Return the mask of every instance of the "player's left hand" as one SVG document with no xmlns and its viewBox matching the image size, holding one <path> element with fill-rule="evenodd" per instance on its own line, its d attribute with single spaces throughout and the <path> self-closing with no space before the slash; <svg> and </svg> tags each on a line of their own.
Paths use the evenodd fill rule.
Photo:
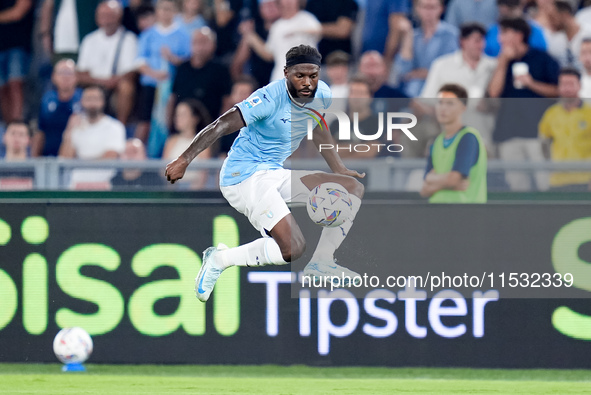
<svg viewBox="0 0 591 395">
<path fill-rule="evenodd" d="M 190 163 L 180 155 L 178 158 L 169 163 L 166 167 L 165 175 L 168 181 L 173 184 L 184 176 L 186 169 Z"/>
<path fill-rule="evenodd" d="M 346 169 L 343 171 L 339 172 L 339 174 L 345 175 L 357 178 L 364 178 L 366 174 L 364 171 L 364 173 L 360 173 L 354 170 Z"/>
</svg>

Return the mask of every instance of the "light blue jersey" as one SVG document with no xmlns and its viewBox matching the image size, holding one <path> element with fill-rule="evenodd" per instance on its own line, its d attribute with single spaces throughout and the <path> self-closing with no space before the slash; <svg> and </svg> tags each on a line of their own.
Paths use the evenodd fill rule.
<svg viewBox="0 0 591 395">
<path fill-rule="evenodd" d="M 220 186 L 228 186 L 240 183 L 257 171 L 282 168 L 284 162 L 299 146 L 302 139 L 306 137 L 308 120 L 313 120 L 314 111 L 321 113 L 331 106 L 332 98 L 330 89 L 326 83 L 319 81 L 314 101 L 303 107 L 293 104 L 287 90 L 286 79 L 275 81 L 251 94 L 247 99 L 236 105 L 240 110 L 246 126 L 241 129 L 229 152 L 220 172 Z"/>
</svg>

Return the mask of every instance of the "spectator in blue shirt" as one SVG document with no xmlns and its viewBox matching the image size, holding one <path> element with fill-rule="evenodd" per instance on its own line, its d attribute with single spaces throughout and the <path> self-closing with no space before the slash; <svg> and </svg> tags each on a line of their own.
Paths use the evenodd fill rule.
<svg viewBox="0 0 591 395">
<path fill-rule="evenodd" d="M 480 23 L 487 29 L 497 21 L 498 12 L 496 0 L 451 0 L 448 5 L 445 15 L 445 21 L 459 28 L 465 23 L 476 22 Z"/>
<path fill-rule="evenodd" d="M 410 23 L 403 23 L 404 34 L 400 51 L 397 57 L 395 66 L 403 83 L 403 90 L 409 98 L 419 96 L 424 84 L 430 67 L 433 61 L 440 56 L 454 52 L 459 49 L 458 42 L 459 31 L 456 27 L 444 21 L 440 20 L 443 10 L 442 0 L 417 0 L 417 12 L 420 22 L 420 27 L 413 29 Z"/>
<path fill-rule="evenodd" d="M 408 23 L 407 15 L 411 12 L 410 0 L 371 0 L 366 3 L 365 17 L 362 40 L 362 53 L 372 50 L 377 51 L 383 55 L 387 64 L 390 65 L 393 60 L 400 43 L 401 35 L 401 29 L 405 22 Z"/>
<path fill-rule="evenodd" d="M 525 16 L 519 0 L 497 0 L 497 2 L 499 13 L 499 18 L 517 18 Z M 498 23 L 496 23 L 487 31 L 486 39 L 485 54 L 494 57 L 498 56 L 501 48 L 499 38 L 500 29 Z M 528 24 L 530 25 L 531 31 L 528 42 L 531 48 L 538 49 L 545 52 L 547 48 L 546 42 L 542 28 L 533 20 L 527 20 Z"/>
<path fill-rule="evenodd" d="M 44 156 L 57 156 L 62 140 L 62 136 L 66 128 L 69 119 L 72 114 L 81 110 L 80 103 L 82 89 L 76 88 L 77 83 L 75 64 L 71 59 L 66 59 L 58 62 L 54 68 L 52 79 L 55 89 L 49 91 L 43 96 L 39 113 L 38 130 L 33 136 L 32 141 L 31 153 L 33 157 Z"/>
<path fill-rule="evenodd" d="M 139 122 L 136 131 L 136 136 L 146 142 L 149 132 L 149 123 L 151 119 L 157 85 L 162 82 L 173 80 L 176 66 L 182 63 L 189 58 L 191 43 L 190 36 L 174 19 L 177 12 L 177 6 L 175 0 L 158 0 L 156 7 L 156 24 L 142 33 L 139 38 L 138 51 L 138 69 L 141 75 L 140 80 L 141 85 L 139 98 L 138 113 Z"/>
<path fill-rule="evenodd" d="M 175 17 L 175 21 L 185 29 L 190 36 L 194 31 L 203 27 L 207 25 L 205 20 L 201 13 L 202 4 L 200 0 L 182 0 L 182 12 Z"/>
</svg>

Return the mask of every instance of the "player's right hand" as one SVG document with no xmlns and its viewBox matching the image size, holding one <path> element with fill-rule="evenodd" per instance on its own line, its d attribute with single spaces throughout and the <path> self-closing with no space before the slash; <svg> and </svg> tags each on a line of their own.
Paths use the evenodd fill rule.
<svg viewBox="0 0 591 395">
<path fill-rule="evenodd" d="M 173 184 L 184 176 L 187 167 L 188 167 L 189 163 L 183 156 L 179 156 L 179 157 L 171 162 L 166 166 L 165 175 L 168 181 Z"/>
<path fill-rule="evenodd" d="M 349 176 L 357 178 L 364 178 L 366 174 L 357 172 L 357 171 L 346 168 L 342 171 L 338 172 L 338 174 L 346 175 Z"/>
</svg>

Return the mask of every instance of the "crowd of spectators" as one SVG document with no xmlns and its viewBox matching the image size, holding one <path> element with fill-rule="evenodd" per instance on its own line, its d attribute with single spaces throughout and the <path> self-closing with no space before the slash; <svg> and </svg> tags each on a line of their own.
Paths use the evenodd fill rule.
<svg viewBox="0 0 591 395">
<path fill-rule="evenodd" d="M 402 151 L 402 157 L 426 157 L 429 141 L 439 133 L 432 104 L 440 87 L 447 83 L 459 83 L 467 89 L 470 98 L 465 122 L 481 131 L 489 156 L 507 160 L 591 160 L 591 108 L 584 99 L 591 98 L 591 0 L 104 0 L 0 0 L 0 114 L 1 156 L 7 161 L 50 156 L 95 160 L 106 159 L 138 160 L 176 157 L 202 127 L 261 86 L 283 77 L 286 51 L 294 45 L 305 44 L 317 47 L 323 56 L 322 78 L 331 86 L 338 110 L 360 113 L 360 128 L 377 129 L 374 113 L 394 108 L 386 99 L 398 99 L 394 107 L 411 109 L 419 118 L 417 130 L 422 142 Z M 107 187 L 139 185 L 148 179 L 136 170 L 118 172 L 80 170 L 69 177 L 72 189 L 89 182 Z M 553 175 L 548 186 L 544 173 L 530 179 L 527 173 L 512 172 L 505 177 L 511 190 L 589 185 L 591 174 Z M 190 190 L 215 185 L 215 176 L 206 171 L 192 171 L 181 185 Z M 236 136 L 228 136 L 202 154 L 198 159 L 224 157 Z M 375 150 L 351 158 L 380 156 Z M 148 176 L 155 185 L 162 180 Z"/>
</svg>

